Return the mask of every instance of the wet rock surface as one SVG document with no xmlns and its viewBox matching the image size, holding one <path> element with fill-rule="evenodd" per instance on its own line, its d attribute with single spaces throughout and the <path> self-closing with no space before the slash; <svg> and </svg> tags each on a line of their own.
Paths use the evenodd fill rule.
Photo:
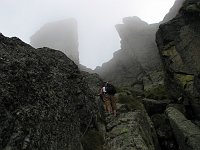
<svg viewBox="0 0 200 150">
<path fill-rule="evenodd" d="M 22 149 L 46 150 L 47 149 L 60 150 L 64 149 L 75 150 L 82 149 L 80 138 L 88 123 L 96 107 L 93 102 L 94 98 L 78 68 L 69 58 L 65 56 L 62 52 L 46 48 L 40 49 L 36 49 L 24 43 L 17 38 L 8 38 L 0 34 L 0 114 L 0 149 L 7 149 L 11 150 Z"/>
</svg>

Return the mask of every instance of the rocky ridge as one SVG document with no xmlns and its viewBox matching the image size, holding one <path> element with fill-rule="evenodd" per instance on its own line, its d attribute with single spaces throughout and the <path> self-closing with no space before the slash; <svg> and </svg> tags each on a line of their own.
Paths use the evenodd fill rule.
<svg viewBox="0 0 200 150">
<path fill-rule="evenodd" d="M 106 137 L 105 142 L 106 140 L 106 149 L 109 150 L 125 150 L 131 149 L 152 150 L 159 150 L 160 148 L 156 134 L 155 130 L 152 123 L 150 119 L 144 110 L 138 110 L 132 111 L 128 110 L 126 105 L 122 104 L 118 104 L 118 109 L 119 115 L 115 118 L 111 116 L 110 116 L 106 118 L 107 124 L 107 128 Z"/>
<path fill-rule="evenodd" d="M 77 65 L 62 53 L 62 52 L 47 48 L 35 49 L 29 45 L 24 43 L 19 38 L 8 38 L 0 34 L 0 84 L 0 149 L 8 149 L 12 150 L 19 149 L 55 149 L 67 149 L 74 150 L 83 149 L 81 142 L 83 133 L 86 129 L 88 123 L 92 116 L 95 116 L 96 108 L 94 101 L 94 96 L 88 86 L 84 77 L 78 69 Z"/>
</svg>

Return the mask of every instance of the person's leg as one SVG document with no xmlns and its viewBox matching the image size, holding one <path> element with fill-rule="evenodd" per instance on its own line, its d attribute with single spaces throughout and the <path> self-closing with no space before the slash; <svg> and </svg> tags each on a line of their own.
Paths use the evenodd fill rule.
<svg viewBox="0 0 200 150">
<path fill-rule="evenodd" d="M 108 95 L 105 96 L 105 101 L 106 111 L 109 113 L 113 112 L 112 111 L 111 103 L 110 99 Z"/>
<path fill-rule="evenodd" d="M 112 112 L 112 108 L 110 103 L 109 101 L 108 109 L 108 113 L 111 114 Z"/>
<path fill-rule="evenodd" d="M 113 114 L 116 118 L 117 115 L 116 110 L 113 110 Z"/>
<path fill-rule="evenodd" d="M 111 98 L 111 102 L 113 113 L 113 115 L 116 116 L 116 112 L 117 108 L 116 103 L 116 97 L 113 95 L 109 96 L 111 97 L 110 100 Z"/>
<path fill-rule="evenodd" d="M 106 99 L 104 94 L 103 96 L 102 99 L 103 97 L 103 102 L 104 110 L 107 111 L 106 103 Z"/>
</svg>

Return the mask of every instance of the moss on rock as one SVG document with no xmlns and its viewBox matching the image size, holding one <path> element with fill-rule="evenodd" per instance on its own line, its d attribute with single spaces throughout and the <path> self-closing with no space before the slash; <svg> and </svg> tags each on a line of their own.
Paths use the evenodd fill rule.
<svg viewBox="0 0 200 150">
<path fill-rule="evenodd" d="M 136 91 L 131 87 L 120 87 L 122 88 L 116 87 L 117 93 L 127 93 L 129 95 L 133 95 L 131 96 L 136 97 L 140 96 L 144 97 L 144 93 L 142 92 Z"/>
<path fill-rule="evenodd" d="M 120 92 L 118 95 L 118 99 L 119 103 L 124 104 L 126 104 L 127 105 L 129 110 L 144 110 L 143 104 L 141 102 L 141 98 L 140 96 L 136 96 L 133 94 L 137 94 L 130 91 L 125 91 L 127 92 L 123 91 L 125 92 Z"/>
<path fill-rule="evenodd" d="M 200 5 L 199 7 L 200 4 L 198 2 L 197 4 L 193 4 L 188 6 L 187 8 L 186 6 L 186 11 L 191 12 L 196 12 L 200 13 Z"/>
<path fill-rule="evenodd" d="M 172 55 L 172 57 L 177 55 L 177 52 L 175 46 L 172 46 L 172 47 L 162 52 L 162 55 L 165 56 L 171 57 Z"/>
<path fill-rule="evenodd" d="M 157 86 L 152 88 L 145 91 L 145 97 L 148 98 L 152 99 L 159 100 L 167 99 L 168 97 L 166 89 L 164 85 L 159 85 Z"/>
<path fill-rule="evenodd" d="M 194 75 L 179 74 L 175 74 L 174 76 L 176 80 L 177 79 L 182 88 L 187 88 L 185 87 L 189 85 L 193 82 L 194 78 Z"/>
</svg>

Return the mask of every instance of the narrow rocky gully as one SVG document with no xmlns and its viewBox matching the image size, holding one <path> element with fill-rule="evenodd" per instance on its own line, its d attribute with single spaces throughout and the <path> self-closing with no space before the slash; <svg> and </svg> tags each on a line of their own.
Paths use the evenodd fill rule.
<svg viewBox="0 0 200 150">
<path fill-rule="evenodd" d="M 144 97 L 149 97 L 148 92 L 145 96 L 144 93 L 132 90 L 129 88 L 118 89 L 116 96 L 117 98 L 117 116 L 109 115 L 105 112 L 102 100 L 98 97 L 96 97 L 96 102 L 98 106 L 99 114 L 96 120 L 97 122 L 89 127 L 85 137 L 83 144 L 83 149 L 94 150 L 148 150 L 171 149 L 178 150 L 178 146 L 166 115 L 165 116 L 164 111 L 169 101 L 159 102 L 155 100 Z M 157 125 L 155 129 L 152 117 L 149 117 L 148 112 L 152 116 L 158 120 L 154 120 Z M 150 110 L 146 111 L 145 106 Z M 157 95 L 153 95 L 154 97 L 159 96 Z M 163 94 L 161 91 L 159 94 Z"/>
</svg>

